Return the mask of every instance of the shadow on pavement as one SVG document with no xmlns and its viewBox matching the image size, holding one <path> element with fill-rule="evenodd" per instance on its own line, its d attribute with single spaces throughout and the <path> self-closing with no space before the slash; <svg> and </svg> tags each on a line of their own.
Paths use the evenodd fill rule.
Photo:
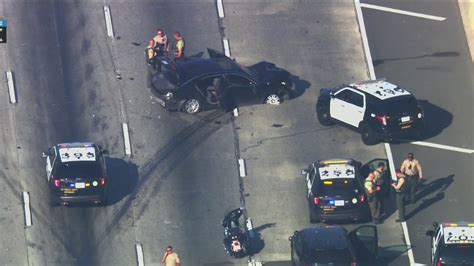
<svg viewBox="0 0 474 266">
<path fill-rule="evenodd" d="M 417 56 L 398 57 L 390 58 L 377 59 L 373 60 L 373 64 L 374 66 L 378 66 L 387 62 L 395 61 L 399 61 L 411 59 L 418 59 L 430 57 L 438 58 L 451 57 L 457 57 L 461 54 L 459 52 L 451 51 L 448 51 L 444 52 L 436 52 L 429 54 L 425 54 Z"/>
<path fill-rule="evenodd" d="M 133 192 L 138 183 L 138 169 L 137 165 L 133 163 L 127 162 L 121 159 L 107 157 L 106 161 L 109 183 L 109 189 L 108 200 L 107 205 L 112 205 L 118 202 Z"/>
<path fill-rule="evenodd" d="M 414 209 L 407 213 L 407 219 L 412 217 L 422 210 L 443 199 L 444 197 L 444 190 L 452 184 L 454 175 L 453 174 L 446 177 L 436 179 L 426 184 L 422 184 L 418 190 L 416 197 L 417 201 L 421 199 L 421 204 L 417 205 Z M 433 194 L 436 193 L 435 195 L 429 198 L 425 198 L 428 196 Z"/>
<path fill-rule="evenodd" d="M 271 228 L 275 226 L 277 224 L 275 223 L 268 223 L 261 225 L 253 228 L 253 229 L 248 232 L 249 234 L 249 242 L 250 244 L 249 255 L 252 256 L 258 253 L 263 249 L 265 245 L 264 241 L 261 237 L 261 235 L 259 232 L 267 228 Z"/>
<path fill-rule="evenodd" d="M 379 256 L 377 261 L 377 265 L 382 266 L 389 265 L 409 250 L 406 245 L 396 245 L 392 246 L 384 247 L 379 247 Z"/>
</svg>

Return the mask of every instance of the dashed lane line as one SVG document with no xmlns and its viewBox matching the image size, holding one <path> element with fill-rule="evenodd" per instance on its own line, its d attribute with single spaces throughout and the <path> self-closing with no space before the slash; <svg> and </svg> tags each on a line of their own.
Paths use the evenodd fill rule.
<svg viewBox="0 0 474 266">
<path fill-rule="evenodd" d="M 16 97 L 16 93 L 14 83 L 13 75 L 12 71 L 7 71 L 5 72 L 6 74 L 7 82 L 9 95 L 10 101 L 11 103 L 15 104 L 17 101 Z"/>
<path fill-rule="evenodd" d="M 141 244 L 136 244 L 135 247 L 136 247 L 137 261 L 137 265 L 139 266 L 143 266 L 145 265 L 144 260 L 144 256 L 143 249 Z"/>
<path fill-rule="evenodd" d="M 224 18 L 225 16 L 223 4 L 223 0 L 217 0 L 217 6 L 218 14 L 219 18 Z"/>
<path fill-rule="evenodd" d="M 22 192 L 24 208 L 25 222 L 25 227 L 29 227 L 32 226 L 32 220 L 31 211 L 31 207 L 29 193 L 25 191 Z"/>
<path fill-rule="evenodd" d="M 243 159 L 238 159 L 239 169 L 239 173 L 240 177 L 245 177 L 246 175 L 246 171 L 245 160 Z"/>
<path fill-rule="evenodd" d="M 114 38 L 114 33 L 112 21 L 111 17 L 110 8 L 108 5 L 104 5 L 104 7 L 103 7 L 105 19 L 107 32 L 108 37 Z"/>
<path fill-rule="evenodd" d="M 441 149 L 458 152 L 471 154 L 474 153 L 474 150 L 472 149 L 461 148 L 447 145 L 433 143 L 420 141 L 419 141 L 410 142 L 410 143 L 416 145 L 424 146 Z"/>
<path fill-rule="evenodd" d="M 128 124 L 126 123 L 122 123 L 123 134 L 124 140 L 125 154 L 129 156 L 131 155 L 131 148 L 129 132 Z"/>
<path fill-rule="evenodd" d="M 363 16 L 361 6 L 360 0 L 354 0 L 357 15 L 364 49 L 370 77 L 374 81 L 376 78 L 370 50 Z M 407 252 L 409 260 L 410 265 L 414 265 L 416 264 L 414 260 L 414 254 L 412 249 L 407 226 L 406 227 L 406 222 L 402 222 L 402 229 L 405 239 L 405 243 L 407 247 Z M 395 169 L 394 164 L 393 157 L 389 143 L 384 143 L 385 150 L 391 171 L 392 178 L 396 176 L 395 173 Z"/>
<path fill-rule="evenodd" d="M 430 15 L 408 11 L 403 10 L 399 9 L 391 8 L 375 5 L 363 3 L 360 3 L 360 6 L 363 7 L 367 8 L 372 9 L 389 12 L 403 15 L 412 16 L 427 19 L 438 21 L 443 21 L 447 19 L 444 17 Z"/>
</svg>

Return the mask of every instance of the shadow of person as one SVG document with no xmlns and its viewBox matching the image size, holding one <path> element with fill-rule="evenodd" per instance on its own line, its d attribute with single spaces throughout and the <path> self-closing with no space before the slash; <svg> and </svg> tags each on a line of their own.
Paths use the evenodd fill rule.
<svg viewBox="0 0 474 266">
<path fill-rule="evenodd" d="M 301 77 L 294 75 L 290 75 L 290 79 L 294 86 L 293 91 L 289 96 L 290 99 L 293 99 L 298 97 L 304 94 L 305 91 L 310 88 L 311 84 L 311 83 L 305 80 L 299 78 Z"/>
<path fill-rule="evenodd" d="M 444 191 L 451 185 L 454 180 L 454 174 L 441 178 L 439 178 L 428 183 L 420 184 L 418 190 L 418 191 L 415 196 L 417 200 L 421 199 L 432 193 L 433 193 L 437 191 Z"/>
<path fill-rule="evenodd" d="M 253 229 L 248 231 L 249 239 L 249 255 L 252 256 L 258 253 L 263 249 L 265 245 L 264 241 L 261 237 L 261 235 L 262 234 L 258 233 L 267 228 L 271 228 L 275 226 L 277 224 L 275 223 L 268 223 L 261 225 L 253 228 Z"/>
<path fill-rule="evenodd" d="M 409 248 L 405 245 L 392 245 L 394 246 L 380 247 L 378 251 L 379 256 L 377 260 L 377 265 L 379 266 L 383 266 L 390 265 L 391 263 L 402 255 L 406 253 L 410 249 L 414 247 Z"/>
<path fill-rule="evenodd" d="M 423 199 L 421 204 L 420 204 L 413 210 L 406 215 L 406 219 L 409 219 L 415 215 L 422 210 L 428 207 L 444 198 L 444 192 L 439 192 L 433 197 L 427 199 Z"/>
</svg>

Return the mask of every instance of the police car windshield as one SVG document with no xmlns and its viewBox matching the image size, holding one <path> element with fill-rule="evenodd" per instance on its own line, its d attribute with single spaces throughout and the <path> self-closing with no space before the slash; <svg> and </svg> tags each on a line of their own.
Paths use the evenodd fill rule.
<svg viewBox="0 0 474 266">
<path fill-rule="evenodd" d="M 91 177 L 101 177 L 101 168 L 98 162 L 72 162 L 70 163 L 64 163 L 60 164 L 55 175 L 56 178 L 70 178 Z"/>
<path fill-rule="evenodd" d="M 400 115 L 404 113 L 412 113 L 417 112 L 417 108 L 418 104 L 416 100 L 412 95 L 407 95 L 409 96 L 394 97 L 390 99 L 385 100 L 384 109 L 384 114 L 389 116 L 393 116 Z"/>
<path fill-rule="evenodd" d="M 450 244 L 445 246 L 441 249 L 440 254 L 441 260 L 443 261 L 442 265 L 474 265 L 474 244 Z"/>
<path fill-rule="evenodd" d="M 350 265 L 354 261 L 349 250 L 347 249 L 342 249 L 340 250 L 320 250 L 308 252 L 304 258 L 304 263 L 310 263 L 318 265 L 338 265 L 336 266 L 342 265 L 346 266 Z"/>
</svg>

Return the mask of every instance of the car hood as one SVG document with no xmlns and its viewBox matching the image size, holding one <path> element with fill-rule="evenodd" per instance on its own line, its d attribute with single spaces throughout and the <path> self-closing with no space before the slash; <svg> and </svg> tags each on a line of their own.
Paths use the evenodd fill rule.
<svg viewBox="0 0 474 266">
<path fill-rule="evenodd" d="M 259 63 L 248 67 L 252 72 L 253 73 L 255 78 L 261 83 L 268 84 L 268 85 L 282 82 L 283 81 L 288 81 L 290 76 L 289 72 L 277 67 L 273 64 L 268 62 L 261 62 Z"/>
</svg>

